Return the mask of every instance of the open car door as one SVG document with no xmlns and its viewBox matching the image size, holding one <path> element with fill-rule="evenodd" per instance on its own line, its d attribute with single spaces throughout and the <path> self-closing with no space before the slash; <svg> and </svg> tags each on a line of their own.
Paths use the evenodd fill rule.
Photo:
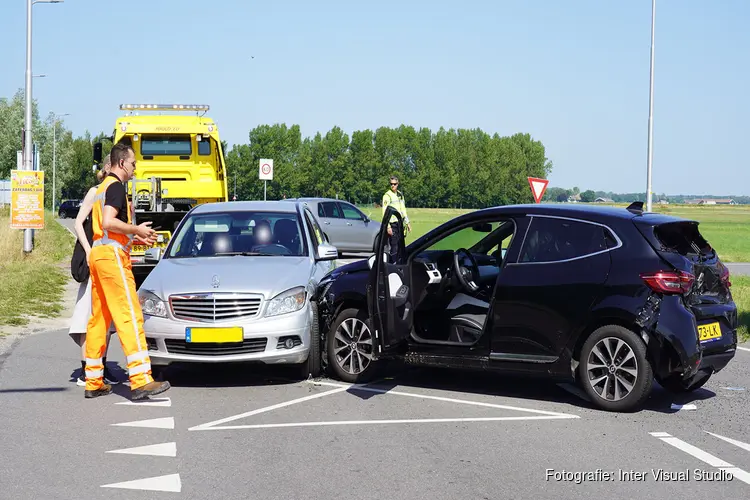
<svg viewBox="0 0 750 500">
<path fill-rule="evenodd" d="M 405 261 L 405 252 L 402 238 L 395 263 L 390 261 L 389 252 L 385 250 L 391 245 L 388 230 L 391 225 L 391 217 L 397 220 L 392 231 L 400 231 L 404 235 L 404 226 L 402 218 L 398 211 L 392 207 L 387 207 L 382 221 L 381 230 L 377 240 L 375 255 L 370 258 L 370 273 L 367 293 L 370 322 L 374 331 L 373 344 L 373 359 L 391 356 L 402 347 L 411 331 L 413 320 L 413 311 L 409 281 L 410 273 Z"/>
</svg>

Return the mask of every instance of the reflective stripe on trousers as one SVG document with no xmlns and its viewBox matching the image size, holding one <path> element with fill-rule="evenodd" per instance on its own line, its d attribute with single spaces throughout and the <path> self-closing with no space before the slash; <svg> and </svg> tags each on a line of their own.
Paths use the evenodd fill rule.
<svg viewBox="0 0 750 500">
<path fill-rule="evenodd" d="M 86 357 L 93 360 L 103 357 L 108 326 L 113 320 L 126 357 L 131 389 L 136 389 L 152 382 L 150 358 L 146 349 L 145 334 L 143 330 L 143 317 L 137 298 L 134 279 L 128 254 L 117 245 L 102 243 L 92 247 L 90 260 L 92 291 L 92 314 L 88 324 Z M 102 386 L 103 378 L 96 372 L 99 366 L 91 366 L 91 378 L 87 373 L 86 390 L 96 390 Z"/>
</svg>

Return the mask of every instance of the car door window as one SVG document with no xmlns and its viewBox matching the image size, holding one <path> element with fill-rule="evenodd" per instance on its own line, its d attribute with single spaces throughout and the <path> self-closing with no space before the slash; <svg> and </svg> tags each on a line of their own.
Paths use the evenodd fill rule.
<svg viewBox="0 0 750 500">
<path fill-rule="evenodd" d="M 608 249 L 604 227 L 587 222 L 565 219 L 541 217 L 533 217 L 521 251 L 519 263 L 534 263 L 557 262 L 586 257 Z"/>
<path fill-rule="evenodd" d="M 343 217 L 336 203 L 334 202 L 321 202 L 318 207 L 318 216 L 326 218 L 343 218 Z"/>
<path fill-rule="evenodd" d="M 364 220 L 364 215 L 353 206 L 349 204 L 345 203 L 340 203 L 341 211 L 345 219 L 352 220 L 358 220 L 360 221 Z"/>
</svg>

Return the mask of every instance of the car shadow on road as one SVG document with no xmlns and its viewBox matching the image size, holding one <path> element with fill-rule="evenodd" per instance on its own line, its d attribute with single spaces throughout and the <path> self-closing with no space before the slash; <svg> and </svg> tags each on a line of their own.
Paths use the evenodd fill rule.
<svg viewBox="0 0 750 500">
<path fill-rule="evenodd" d="M 244 363 L 172 363 L 167 368 L 162 368 L 157 380 L 166 380 L 174 387 L 204 387 L 208 388 L 231 387 L 247 387 L 258 386 L 287 385 L 300 382 L 299 378 L 295 380 L 289 371 L 280 366 L 269 366 L 261 364 L 242 362 Z"/>
<path fill-rule="evenodd" d="M 466 395 L 478 395 L 504 397 L 531 401 L 556 403 L 589 410 L 600 411 L 580 388 L 570 383 L 545 379 L 483 372 L 468 372 L 430 368 L 402 368 L 397 371 L 389 370 L 367 386 L 385 391 L 394 390 L 425 389 L 456 392 Z M 673 394 L 654 382 L 653 390 L 641 410 L 635 413 L 646 411 L 665 413 L 676 413 L 683 406 L 695 402 L 712 398 L 717 394 L 704 388 L 685 394 Z M 379 393 L 367 392 L 351 388 L 347 392 L 362 399 L 368 399 L 380 396 Z"/>
</svg>

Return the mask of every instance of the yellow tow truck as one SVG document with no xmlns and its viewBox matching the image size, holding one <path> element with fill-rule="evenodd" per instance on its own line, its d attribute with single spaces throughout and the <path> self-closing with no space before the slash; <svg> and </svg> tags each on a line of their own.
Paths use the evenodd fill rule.
<svg viewBox="0 0 750 500">
<path fill-rule="evenodd" d="M 155 246 L 163 251 L 180 222 L 193 207 L 204 203 L 228 201 L 228 187 L 225 161 L 217 124 L 204 114 L 209 110 L 209 105 L 185 104 L 120 104 L 120 110 L 127 112 L 117 119 L 112 136 L 107 138 L 113 143 L 126 142 L 134 148 L 136 162 L 136 176 L 127 183 L 127 191 L 135 211 L 135 224 L 150 220 L 160 239 Z M 130 255 L 138 287 L 158 262 L 146 259 L 144 246 L 135 244 Z M 102 160 L 103 147 L 100 140 L 94 144 L 94 158 L 95 170 Z"/>
</svg>

